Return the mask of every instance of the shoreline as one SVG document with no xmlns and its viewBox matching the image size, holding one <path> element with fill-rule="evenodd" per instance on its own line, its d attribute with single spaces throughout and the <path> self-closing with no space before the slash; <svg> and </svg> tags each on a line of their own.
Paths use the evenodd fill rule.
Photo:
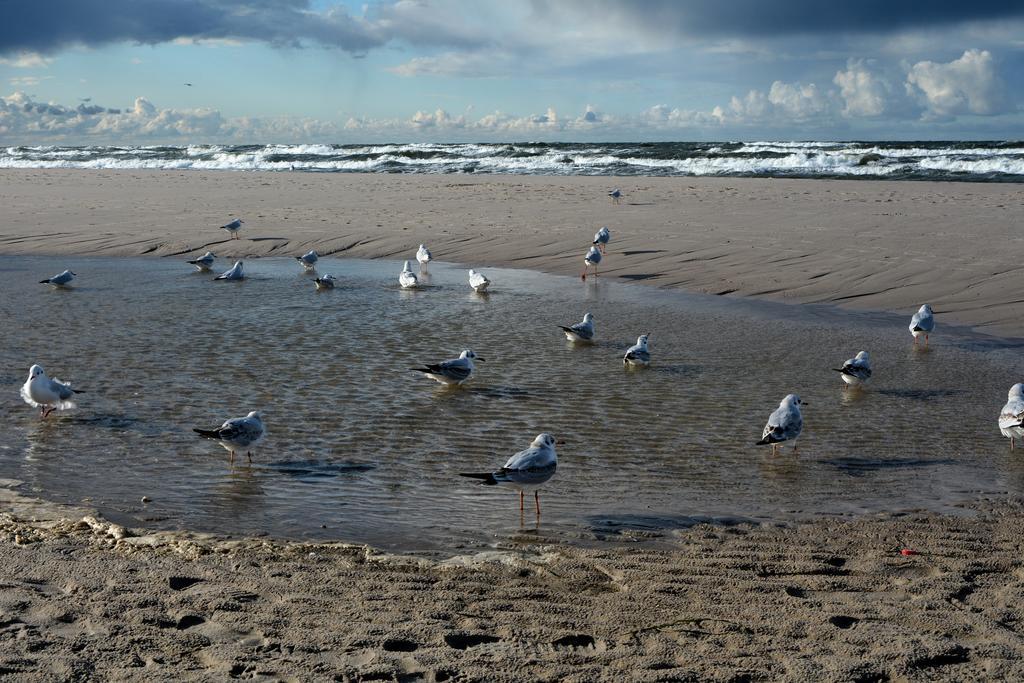
<svg viewBox="0 0 1024 683">
<path fill-rule="evenodd" d="M 316 248 L 322 255 L 403 259 L 425 242 L 439 259 L 475 267 L 515 267 L 576 276 L 595 229 L 608 224 L 613 236 L 601 274 L 649 286 L 736 297 L 834 305 L 844 308 L 911 314 L 925 300 L 933 305 L 940 324 L 945 320 L 998 336 L 1024 337 L 1024 301 L 1014 297 L 1013 282 L 1024 254 L 1024 238 L 1015 233 L 1024 220 L 1024 185 L 916 181 L 705 178 L 332 174 L 256 172 L 37 170 L 0 170 L 0 254 L 190 256 L 213 248 L 223 259 L 298 254 Z M 225 240 L 216 227 L 238 214 L 247 219 L 240 240 Z M 615 207 L 605 195 L 609 182 L 618 182 L 626 197 Z"/>
</svg>

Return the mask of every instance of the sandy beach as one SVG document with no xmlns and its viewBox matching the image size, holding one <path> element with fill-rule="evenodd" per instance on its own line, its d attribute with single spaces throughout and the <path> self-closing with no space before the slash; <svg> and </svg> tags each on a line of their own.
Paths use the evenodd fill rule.
<svg viewBox="0 0 1024 683">
<path fill-rule="evenodd" d="M 555 543 L 528 528 L 508 548 L 446 559 L 382 554 L 365 546 L 281 542 L 113 527 L 87 509 L 55 507 L 0 488 L 0 638 L 0 673 L 27 680 L 220 680 L 551 681 L 771 680 L 890 681 L 1024 678 L 1022 623 L 1024 503 L 1011 494 L 973 503 L 956 516 L 913 512 L 780 525 L 702 525 L 679 531 L 625 533 L 601 547 Z M 1024 336 L 1024 303 L 1015 286 L 1023 251 L 1024 190 L 1020 185 L 866 181 L 661 178 L 618 179 L 626 198 L 616 207 L 607 199 L 608 177 L 414 176 L 284 173 L 3 170 L 0 174 L 0 253 L 171 257 L 181 259 L 212 249 L 222 258 L 296 255 L 315 247 L 321 255 L 402 258 L 426 242 L 439 260 L 577 274 L 592 233 L 607 224 L 614 237 L 601 273 L 639 284 L 734 296 L 911 313 L 924 301 L 932 302 L 941 323 L 964 324 L 995 335 Z M 246 220 L 241 240 L 232 241 L 216 227 L 237 214 Z"/>
</svg>

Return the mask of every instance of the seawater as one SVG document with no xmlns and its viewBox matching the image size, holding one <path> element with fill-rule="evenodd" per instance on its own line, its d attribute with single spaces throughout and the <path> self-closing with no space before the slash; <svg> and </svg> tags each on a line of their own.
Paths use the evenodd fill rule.
<svg viewBox="0 0 1024 683">
<path fill-rule="evenodd" d="M 244 282 L 215 282 L 178 259 L 0 257 L 0 313 L 4 322 L 0 350 L 0 477 L 21 480 L 23 492 L 46 499 L 95 506 L 111 519 L 138 526 L 296 539 L 346 540 L 406 551 L 488 547 L 523 542 L 599 543 L 662 537 L 699 521 L 773 522 L 919 509 L 956 513 L 973 499 L 1018 496 L 1024 486 L 1024 452 L 1011 453 L 995 422 L 1010 385 L 1024 378 L 1019 342 L 980 336 L 943 324 L 941 310 L 929 350 L 914 350 L 904 317 L 687 294 L 601 280 L 588 281 L 477 265 L 494 283 L 489 297 L 472 293 L 464 268 L 432 262 L 422 291 L 401 291 L 396 284 L 401 262 L 321 259 L 317 271 L 339 277 L 338 289 L 319 293 L 293 258 L 248 259 Z M 542 491 L 540 524 L 529 509 L 521 519 L 515 491 L 478 485 L 457 473 L 493 469 L 545 430 L 561 440 L 557 475 Z M 77 409 L 43 421 L 17 394 L 33 362 L 84 390 Z M 250 464 L 191 432 L 258 408 L 270 433 Z M 800 451 L 775 457 L 755 445 L 768 415 L 786 393 L 798 392 L 807 404 Z M 408 368 L 454 356 L 467 347 L 487 359 L 467 386 L 447 390 Z M 876 374 L 867 392 L 847 392 L 832 369 L 861 349 L 871 352 Z M 587 310 L 597 317 L 598 343 L 586 348 L 567 343 L 557 326 L 578 321 Z M 652 367 L 644 372 L 624 370 L 620 355 L 642 333 L 651 333 Z M 67 267 L 79 274 L 74 287 L 63 292 L 37 282 Z"/>
</svg>

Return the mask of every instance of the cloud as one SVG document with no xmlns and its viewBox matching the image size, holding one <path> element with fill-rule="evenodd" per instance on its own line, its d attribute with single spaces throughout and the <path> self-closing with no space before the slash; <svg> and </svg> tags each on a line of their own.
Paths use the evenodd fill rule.
<svg viewBox="0 0 1024 683">
<path fill-rule="evenodd" d="M 35 52 L 27 51 L 15 52 L 12 57 L 6 58 L 0 58 L 0 65 L 11 66 L 17 68 L 45 68 L 54 61 L 52 58 L 45 57 Z"/>
<path fill-rule="evenodd" d="M 1004 87 L 996 72 L 992 54 L 986 50 L 969 49 L 959 58 L 945 64 L 922 60 L 911 67 L 906 80 L 908 93 L 919 97 L 925 105 L 925 117 L 941 119 L 960 114 L 995 115 L 1007 111 L 1007 100 Z"/>
<path fill-rule="evenodd" d="M 721 109 L 721 117 L 730 121 L 746 123 L 757 122 L 779 122 L 790 121 L 803 122 L 814 119 L 822 119 L 833 112 L 835 105 L 834 93 L 821 91 L 815 84 L 788 83 L 776 80 L 771 85 L 767 93 L 759 90 L 751 90 L 743 97 L 731 97 L 728 114 Z"/>
<path fill-rule="evenodd" d="M 841 114 L 847 117 L 875 117 L 884 114 L 887 108 L 887 101 L 891 88 L 888 83 L 867 69 L 863 61 L 859 60 L 849 60 L 846 71 L 838 71 L 833 78 L 833 82 L 840 87 L 840 94 L 845 104 Z"/>
</svg>

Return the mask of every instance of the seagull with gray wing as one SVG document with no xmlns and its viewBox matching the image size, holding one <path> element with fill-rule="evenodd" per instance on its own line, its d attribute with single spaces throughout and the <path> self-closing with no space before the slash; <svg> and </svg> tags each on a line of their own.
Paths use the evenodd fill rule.
<svg viewBox="0 0 1024 683">
<path fill-rule="evenodd" d="M 230 461 L 233 463 L 236 452 L 245 451 L 250 463 L 252 462 L 252 450 L 262 442 L 265 437 L 266 432 L 261 413 L 257 411 L 251 411 L 244 417 L 228 419 L 217 429 L 206 429 L 194 428 L 193 431 L 203 437 L 218 441 L 230 454 Z"/>
<path fill-rule="evenodd" d="M 42 366 L 38 364 L 31 366 L 28 379 L 20 389 L 20 395 L 27 404 L 40 409 L 40 418 L 46 418 L 55 410 L 67 410 L 76 407 L 75 403 L 71 400 L 76 393 L 84 393 L 80 390 L 71 389 L 71 384 L 47 376 Z"/>
<path fill-rule="evenodd" d="M 467 349 L 462 351 L 458 358 L 444 361 L 440 363 L 427 365 L 417 368 L 410 369 L 422 373 L 438 382 L 449 386 L 462 384 L 470 379 L 475 371 L 474 361 L 484 361 L 485 359 L 479 357 L 471 350 Z"/>
<path fill-rule="evenodd" d="M 794 442 L 793 446 L 794 454 L 797 450 L 796 441 L 802 432 L 803 421 L 800 407 L 803 403 L 798 395 L 789 393 L 780 403 L 779 407 L 771 414 L 763 431 L 762 439 L 756 445 L 772 445 L 772 455 L 777 454 L 780 443 L 790 440 Z"/>
<path fill-rule="evenodd" d="M 504 485 L 519 490 L 520 512 L 524 510 L 524 494 L 526 490 L 534 490 L 536 511 L 539 518 L 541 510 L 539 500 L 539 488 L 553 477 L 557 468 L 556 441 L 552 434 L 542 433 L 537 436 L 528 448 L 511 456 L 499 470 L 485 473 L 460 473 L 460 476 L 479 480 L 482 485 Z"/>
</svg>

